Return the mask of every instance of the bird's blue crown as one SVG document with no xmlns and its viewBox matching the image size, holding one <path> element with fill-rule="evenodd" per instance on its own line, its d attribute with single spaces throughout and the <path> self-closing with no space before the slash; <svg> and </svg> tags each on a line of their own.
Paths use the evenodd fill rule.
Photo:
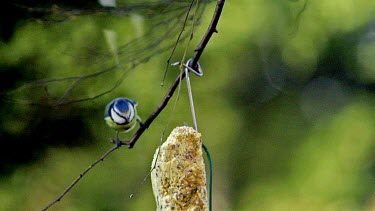
<svg viewBox="0 0 375 211">
<path fill-rule="evenodd" d="M 129 110 L 129 102 L 131 105 L 131 102 L 126 99 L 122 98 L 118 99 L 114 102 L 114 107 L 120 112 L 124 113 Z"/>
</svg>

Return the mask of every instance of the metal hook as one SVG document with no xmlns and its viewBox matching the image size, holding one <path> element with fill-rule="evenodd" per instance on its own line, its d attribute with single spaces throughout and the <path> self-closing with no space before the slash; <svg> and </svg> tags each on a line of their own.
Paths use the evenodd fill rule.
<svg viewBox="0 0 375 211">
<path fill-rule="evenodd" d="M 198 71 L 195 70 L 189 66 L 193 60 L 192 58 L 185 63 L 187 64 L 181 64 L 185 67 L 184 69 L 186 77 L 187 86 L 188 90 L 188 94 L 189 98 L 190 106 L 192 117 L 194 128 L 198 133 L 198 128 L 197 123 L 195 109 L 193 98 L 192 90 L 190 82 L 189 71 L 190 71 L 199 76 L 203 76 L 203 71 L 199 63 L 197 63 L 198 69 Z M 179 65 L 182 63 L 180 62 L 176 62 L 171 65 L 173 66 Z"/>
<path fill-rule="evenodd" d="M 198 61 L 197 64 L 198 70 L 196 70 L 191 67 L 190 68 L 191 63 L 193 60 L 193 58 L 190 58 L 186 63 L 186 65 L 182 65 L 186 68 L 192 72 L 196 75 L 201 77 L 202 75 L 203 77 L 203 71 L 200 64 L 199 63 Z"/>
<path fill-rule="evenodd" d="M 203 70 L 200 65 L 198 61 L 197 64 L 198 70 L 196 70 L 191 67 L 190 68 L 191 63 L 193 60 L 193 58 L 191 58 L 185 63 L 187 64 L 182 64 L 185 68 L 186 69 L 187 69 L 192 72 L 196 75 L 201 77 L 202 75 L 203 77 Z M 181 62 L 174 62 L 176 63 L 172 63 L 171 66 L 176 66 L 181 64 Z"/>
</svg>

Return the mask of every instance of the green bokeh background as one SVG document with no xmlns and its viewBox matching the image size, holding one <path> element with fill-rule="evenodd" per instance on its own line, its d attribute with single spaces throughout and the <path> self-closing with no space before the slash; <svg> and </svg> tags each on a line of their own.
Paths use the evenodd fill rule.
<svg viewBox="0 0 375 211">
<path fill-rule="evenodd" d="M 219 33 L 213 35 L 200 61 L 204 71 L 204 77 L 191 76 L 199 128 L 205 144 L 210 150 L 213 162 L 213 210 L 375 210 L 375 204 L 375 150 L 375 34 L 375 0 L 309 0 L 305 6 L 305 1 L 237 0 L 226 2 L 218 27 Z M 160 85 L 169 51 L 152 56 L 150 60 L 133 69 L 118 88 L 109 94 L 96 99 L 55 109 L 26 105 L 19 101 L 15 102 L 3 101 L 1 107 L 1 141 L 4 145 L 2 152 L 0 187 L 0 210 L 39 210 L 53 200 L 87 167 L 113 145 L 108 142 L 116 134 L 103 123 L 104 106 L 119 95 L 138 100 L 138 113 L 144 120 L 154 111 L 178 73 L 178 68 L 170 68 L 163 88 Z M 103 16 L 91 15 L 72 19 L 59 23 L 44 23 L 29 20 L 19 23 L 9 40 L 0 43 L 0 61 L 2 74 L 11 72 L 15 68 L 21 69 L 21 76 L 16 75 L 5 91 L 21 85 L 23 81 L 59 77 L 78 76 L 92 72 L 91 65 L 99 69 L 114 60 L 100 60 L 89 54 L 88 49 L 91 45 L 103 50 L 108 48 L 103 32 L 104 28 L 116 32 L 118 43 L 126 42 L 148 28 L 147 23 L 137 22 L 134 17 Z M 142 136 L 133 149 L 121 148 L 95 167 L 59 202 L 50 210 L 156 210 L 149 179 L 132 200 L 128 196 L 137 189 L 149 170 L 153 155 L 166 128 L 166 137 L 173 128 L 187 123 L 192 125 L 185 83 L 182 83 L 178 101 L 174 110 L 175 95 L 167 107 Z M 81 95 L 97 95 L 98 89 L 113 84 L 116 78 L 121 76 L 121 70 L 101 80 L 92 80 L 82 86 Z M 205 32 L 215 7 L 215 1 L 208 5 L 188 52 L 189 57 Z M 33 97 L 45 95 L 42 91 L 25 90 L 14 95 L 17 99 L 29 101 L 31 91 Z M 64 83 L 48 87 L 48 92 L 63 94 Z M 182 57 L 184 49 L 184 44 L 176 52 L 176 61 Z M 130 138 L 132 133 L 121 135 L 122 139 Z M 53 131 L 49 124 L 59 124 Z M 10 83 L 3 77 L 3 84 Z"/>
</svg>

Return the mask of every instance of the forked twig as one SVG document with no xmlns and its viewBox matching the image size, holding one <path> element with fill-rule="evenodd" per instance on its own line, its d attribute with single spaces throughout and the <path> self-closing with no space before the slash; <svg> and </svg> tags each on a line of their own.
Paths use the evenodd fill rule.
<svg viewBox="0 0 375 211">
<path fill-rule="evenodd" d="M 48 209 L 63 198 L 80 180 L 81 178 L 97 164 L 105 158 L 114 151 L 123 145 L 126 145 L 129 149 L 133 148 L 136 143 L 145 130 L 146 130 L 166 106 L 173 95 L 175 91 L 179 84 L 185 76 L 184 70 L 181 74 L 179 74 L 159 105 L 138 130 L 135 134 L 130 141 L 125 142 L 121 142 L 120 145 L 116 145 L 109 150 L 98 159 L 94 162 L 86 169 L 65 189 L 63 193 L 59 195 L 56 199 L 45 207 L 43 211 Z M 211 37 L 213 33 L 217 31 L 216 27 L 220 17 L 224 4 L 225 0 L 218 0 L 215 11 L 210 24 L 207 30 L 200 43 L 195 50 L 195 54 L 191 63 L 191 68 L 195 69 L 199 59 L 203 52 Z"/>
</svg>

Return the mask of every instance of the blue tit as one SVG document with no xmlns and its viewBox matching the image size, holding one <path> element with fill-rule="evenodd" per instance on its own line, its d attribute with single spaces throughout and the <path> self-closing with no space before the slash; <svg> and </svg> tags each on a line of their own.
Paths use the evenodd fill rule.
<svg viewBox="0 0 375 211">
<path fill-rule="evenodd" d="M 135 101 L 125 98 L 116 98 L 107 105 L 105 110 L 104 119 L 107 124 L 118 132 L 117 134 L 117 138 L 116 142 L 119 143 L 118 137 L 118 133 L 121 132 L 127 132 L 131 130 L 135 127 L 137 121 L 142 125 L 141 121 L 137 114 L 136 108 L 137 104 Z"/>
</svg>

